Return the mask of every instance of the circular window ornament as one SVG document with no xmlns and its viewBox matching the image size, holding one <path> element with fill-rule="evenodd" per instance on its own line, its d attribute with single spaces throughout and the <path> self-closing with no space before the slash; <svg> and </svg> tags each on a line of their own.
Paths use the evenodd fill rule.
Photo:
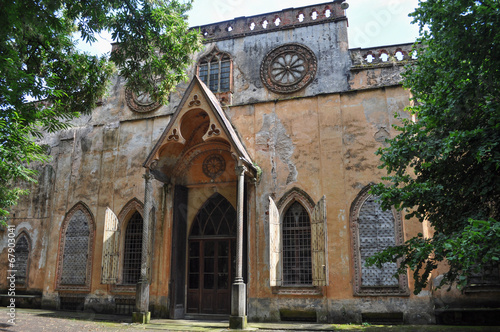
<svg viewBox="0 0 500 332">
<path fill-rule="evenodd" d="M 158 102 L 154 101 L 150 96 L 149 93 L 141 92 L 136 93 L 131 90 L 127 88 L 125 91 L 127 105 L 134 111 L 141 113 L 149 112 L 155 110 L 162 105 Z"/>
<path fill-rule="evenodd" d="M 212 154 L 205 158 L 203 162 L 202 168 L 203 172 L 205 175 L 213 180 L 219 176 L 224 172 L 226 168 L 226 164 L 224 159 L 221 155 L 217 154 Z"/>
<path fill-rule="evenodd" d="M 317 60 L 313 52 L 305 46 L 300 44 L 293 43 L 277 47 L 269 52 L 265 57 L 261 65 L 260 73 L 262 81 L 267 88 L 274 92 L 283 94 L 296 92 L 304 88 L 314 79 L 317 69 Z"/>
</svg>

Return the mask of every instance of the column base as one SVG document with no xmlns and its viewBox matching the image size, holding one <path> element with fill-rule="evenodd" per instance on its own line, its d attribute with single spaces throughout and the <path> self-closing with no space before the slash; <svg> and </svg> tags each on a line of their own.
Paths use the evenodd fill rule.
<svg viewBox="0 0 500 332">
<path fill-rule="evenodd" d="M 237 329 L 242 330 L 247 329 L 248 325 L 247 324 L 247 316 L 230 316 L 229 319 L 229 328 L 232 329 Z"/>
<path fill-rule="evenodd" d="M 151 316 L 151 312 L 133 312 L 132 315 L 132 322 L 134 323 L 145 324 L 149 324 L 150 322 Z"/>
</svg>

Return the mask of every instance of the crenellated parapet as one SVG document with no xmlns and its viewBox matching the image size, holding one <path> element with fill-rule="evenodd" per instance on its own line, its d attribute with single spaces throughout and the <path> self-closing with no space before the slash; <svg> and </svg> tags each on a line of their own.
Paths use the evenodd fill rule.
<svg viewBox="0 0 500 332">
<path fill-rule="evenodd" d="M 416 55 L 413 48 L 415 43 L 406 43 L 408 44 L 403 44 L 366 48 L 362 48 L 350 49 L 350 55 L 353 70 L 358 69 L 365 69 L 368 67 L 379 67 L 399 65 L 403 65 L 411 61 L 416 60 Z"/>
<path fill-rule="evenodd" d="M 351 90 L 355 90 L 370 89 L 397 85 L 401 85 L 403 81 L 402 75 L 405 70 L 405 65 L 413 62 L 417 60 L 414 43 L 403 44 L 366 48 L 349 49 L 351 60 L 349 83 Z M 416 47 L 422 47 L 419 43 Z"/>
<path fill-rule="evenodd" d="M 331 2 L 297 8 L 291 8 L 259 15 L 247 17 L 241 17 L 226 21 L 195 27 L 192 29 L 199 29 L 204 37 L 206 42 L 210 42 L 256 34 L 266 33 L 279 30 L 293 29 L 299 27 L 325 23 L 325 21 L 331 21 L 346 20 L 345 10 L 341 8 L 341 4 L 346 0 L 336 0 Z"/>
</svg>

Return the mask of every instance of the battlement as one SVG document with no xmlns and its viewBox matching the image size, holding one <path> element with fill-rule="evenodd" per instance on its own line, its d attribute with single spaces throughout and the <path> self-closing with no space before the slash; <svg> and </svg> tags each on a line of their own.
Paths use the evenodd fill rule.
<svg viewBox="0 0 500 332">
<path fill-rule="evenodd" d="M 195 27 L 191 29 L 199 29 L 203 35 L 206 42 L 211 42 L 220 40 L 229 39 L 250 35 L 295 28 L 305 26 L 319 24 L 329 21 L 335 21 L 346 20 L 345 10 L 341 8 L 341 4 L 346 0 L 336 0 L 331 2 L 296 8 L 284 9 L 280 11 L 263 14 L 247 17 L 241 17 L 226 21 Z"/>
<path fill-rule="evenodd" d="M 403 65 L 409 61 L 416 60 L 416 57 L 413 51 L 414 43 L 406 43 L 408 44 L 403 44 L 365 48 L 357 48 L 349 50 L 353 69 L 362 69 L 368 66 L 383 66 L 390 65 L 390 66 L 399 64 Z"/>
</svg>

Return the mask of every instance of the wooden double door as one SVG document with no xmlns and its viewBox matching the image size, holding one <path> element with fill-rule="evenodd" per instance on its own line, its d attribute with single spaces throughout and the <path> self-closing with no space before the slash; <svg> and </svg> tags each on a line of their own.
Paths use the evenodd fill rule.
<svg viewBox="0 0 500 332">
<path fill-rule="evenodd" d="M 187 309 L 187 313 L 212 314 L 230 314 L 231 296 L 231 289 L 235 268 L 235 238 L 203 238 L 201 239 L 190 239 L 188 247 Z"/>
</svg>

